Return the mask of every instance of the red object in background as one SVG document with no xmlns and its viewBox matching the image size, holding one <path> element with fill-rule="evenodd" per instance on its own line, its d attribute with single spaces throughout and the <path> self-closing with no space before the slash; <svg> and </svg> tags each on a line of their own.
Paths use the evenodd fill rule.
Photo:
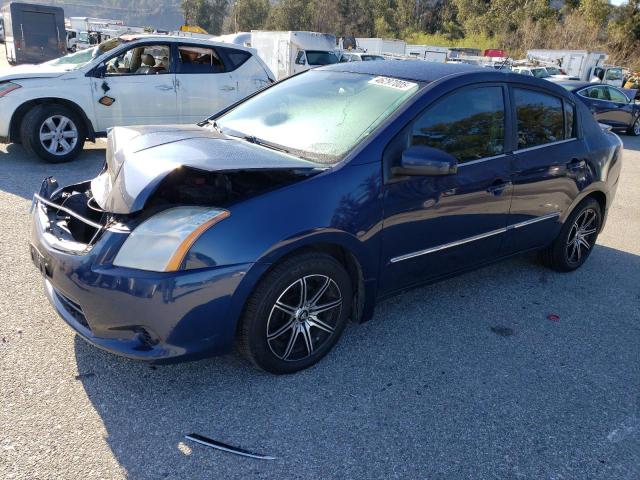
<svg viewBox="0 0 640 480">
<path fill-rule="evenodd" d="M 487 57 L 499 57 L 503 58 L 507 57 L 506 51 L 505 50 L 497 49 L 488 49 L 484 50 L 484 56 Z"/>
<path fill-rule="evenodd" d="M 548 320 L 556 322 L 558 322 L 560 319 L 559 315 L 551 313 L 547 316 Z"/>
</svg>

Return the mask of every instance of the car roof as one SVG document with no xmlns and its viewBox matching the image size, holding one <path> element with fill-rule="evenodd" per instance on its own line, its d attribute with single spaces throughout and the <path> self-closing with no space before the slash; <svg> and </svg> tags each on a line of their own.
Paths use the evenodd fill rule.
<svg viewBox="0 0 640 480">
<path fill-rule="evenodd" d="M 125 42 L 131 42 L 155 40 L 162 42 L 178 42 L 187 44 L 202 45 L 231 48 L 242 50 L 253 53 L 252 49 L 241 45 L 217 41 L 211 39 L 205 38 L 192 37 L 177 35 L 153 34 L 126 34 L 119 37 Z"/>
<path fill-rule="evenodd" d="M 335 71 L 393 77 L 416 82 L 431 83 L 446 77 L 456 77 L 464 80 L 465 84 L 472 84 L 478 82 L 506 82 L 513 84 L 524 85 L 547 90 L 561 96 L 570 96 L 569 92 L 554 82 L 532 76 L 527 76 L 509 71 L 466 64 L 457 63 L 451 64 L 430 62 L 418 60 L 410 61 L 385 60 L 374 62 L 353 62 L 334 64 L 321 67 L 313 70 L 330 71 Z"/>
<path fill-rule="evenodd" d="M 333 64 L 321 67 L 315 70 L 325 70 L 367 74 L 381 76 L 386 76 L 421 82 L 431 82 L 450 75 L 457 74 L 475 72 L 486 72 L 485 68 L 466 64 L 451 64 L 417 61 L 408 61 L 387 60 L 375 62 L 354 62 Z"/>
<path fill-rule="evenodd" d="M 564 80 L 565 81 L 554 82 L 568 90 L 570 89 L 566 87 L 572 87 L 569 91 L 575 91 L 583 88 L 589 86 L 597 86 L 603 84 L 594 83 L 586 81 Z"/>
</svg>

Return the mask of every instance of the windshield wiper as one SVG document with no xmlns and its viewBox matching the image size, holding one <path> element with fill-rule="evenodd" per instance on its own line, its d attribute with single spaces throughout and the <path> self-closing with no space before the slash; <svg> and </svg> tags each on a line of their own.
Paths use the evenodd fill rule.
<svg viewBox="0 0 640 480">
<path fill-rule="evenodd" d="M 245 135 L 241 137 L 241 138 L 250 143 L 269 148 L 273 150 L 280 151 L 286 153 L 290 153 L 288 150 L 280 146 L 263 140 L 256 137 L 252 135 Z"/>
</svg>

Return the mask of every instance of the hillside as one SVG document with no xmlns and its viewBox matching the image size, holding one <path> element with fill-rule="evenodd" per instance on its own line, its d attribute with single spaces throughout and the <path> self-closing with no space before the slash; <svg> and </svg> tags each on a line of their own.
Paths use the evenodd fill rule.
<svg viewBox="0 0 640 480">
<path fill-rule="evenodd" d="M 128 25 L 135 26 L 148 26 L 160 29 L 175 29 L 183 24 L 183 14 L 180 8 L 180 0 L 57 0 L 38 0 L 33 3 L 53 5 L 62 7 L 65 11 L 65 16 L 88 16 L 104 18 L 121 19 Z"/>
</svg>

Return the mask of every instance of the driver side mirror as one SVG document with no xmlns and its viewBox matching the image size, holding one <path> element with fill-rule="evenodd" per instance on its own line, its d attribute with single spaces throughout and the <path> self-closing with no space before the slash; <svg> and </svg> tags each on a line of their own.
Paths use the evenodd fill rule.
<svg viewBox="0 0 640 480">
<path fill-rule="evenodd" d="M 451 175 L 457 173 L 458 163 L 456 158 L 449 154 L 441 150 L 435 148 L 424 146 L 411 146 L 405 150 L 402 154 L 400 165 L 391 168 L 391 174 L 405 176 L 438 176 Z"/>
</svg>

